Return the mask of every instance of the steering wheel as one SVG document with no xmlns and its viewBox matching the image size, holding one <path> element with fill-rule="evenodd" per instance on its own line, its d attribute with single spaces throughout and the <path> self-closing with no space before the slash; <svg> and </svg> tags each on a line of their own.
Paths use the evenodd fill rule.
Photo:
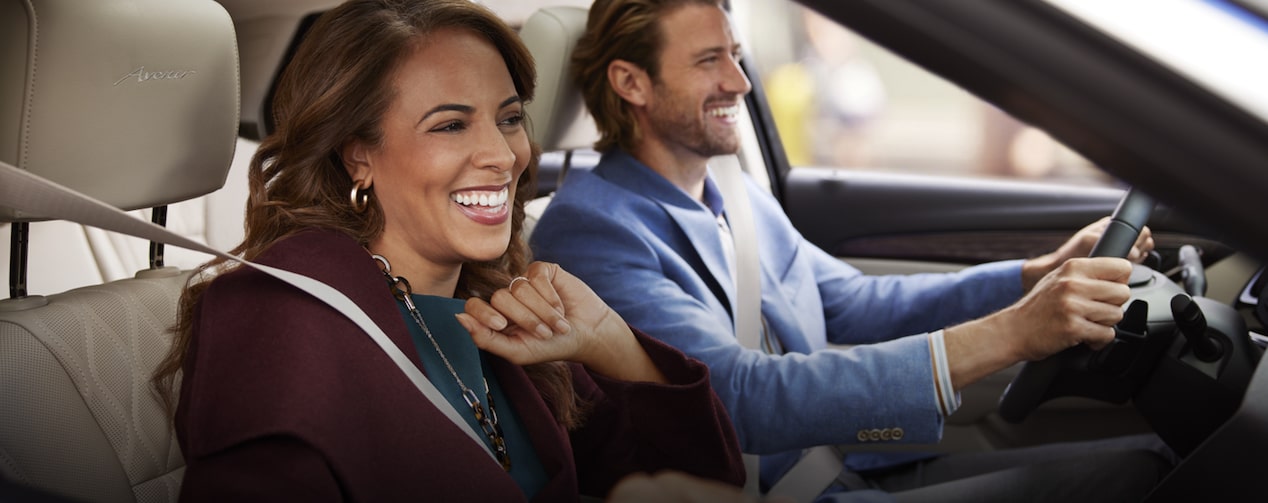
<svg viewBox="0 0 1268 503">
<path fill-rule="evenodd" d="M 1042 402 L 1048 399 L 1055 379 L 1064 369 L 1085 367 L 1093 351 L 1085 345 L 1078 345 L 1038 361 L 1026 362 L 1000 398 L 999 411 L 1002 418 L 1013 423 L 1019 423 Z M 1091 251 L 1090 257 L 1126 257 L 1129 253 L 1151 214 L 1155 205 L 1154 199 L 1140 191 L 1131 188 L 1117 206 L 1106 229 Z"/>
</svg>

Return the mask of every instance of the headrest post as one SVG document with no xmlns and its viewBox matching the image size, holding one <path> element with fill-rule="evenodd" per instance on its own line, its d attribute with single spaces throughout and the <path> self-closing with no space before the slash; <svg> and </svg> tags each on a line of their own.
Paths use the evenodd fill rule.
<svg viewBox="0 0 1268 503">
<path fill-rule="evenodd" d="M 164 244 L 156 241 L 151 241 L 149 249 L 149 255 L 150 269 L 159 269 L 164 267 Z M 153 207 L 151 218 L 152 223 L 162 227 L 166 227 L 167 205 Z"/>
<path fill-rule="evenodd" d="M 10 298 L 15 299 L 27 297 L 27 258 L 29 235 L 29 222 L 13 222 L 11 226 L 11 244 L 9 282 Z"/>
<path fill-rule="evenodd" d="M 564 152 L 564 158 L 556 183 L 556 187 L 562 186 L 565 177 L 571 166 L 574 150 L 570 149 Z"/>
</svg>

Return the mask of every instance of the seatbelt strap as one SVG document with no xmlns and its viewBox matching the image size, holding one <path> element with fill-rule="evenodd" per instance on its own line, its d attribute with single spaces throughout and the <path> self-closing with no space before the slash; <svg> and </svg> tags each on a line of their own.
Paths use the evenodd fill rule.
<svg viewBox="0 0 1268 503">
<path fill-rule="evenodd" d="M 761 319 L 760 266 L 754 222 L 751 206 L 744 184 L 742 168 L 735 154 L 711 158 L 710 168 L 723 198 L 734 243 L 736 267 L 736 337 L 743 346 L 750 349 L 761 349 L 762 325 Z M 843 468 L 842 454 L 830 446 L 822 445 L 806 449 L 799 460 L 771 489 L 768 494 L 792 497 L 796 503 L 810 503 L 837 478 Z M 759 496 L 760 456 L 744 454 L 747 475 L 745 493 Z"/>
<path fill-rule="evenodd" d="M 745 348 L 761 349 L 761 334 L 760 263 L 757 251 L 753 219 L 742 176 L 742 169 L 736 155 L 714 157 L 709 165 L 723 198 L 734 243 L 736 273 L 735 286 L 737 296 L 735 318 L 736 338 Z"/>
<path fill-rule="evenodd" d="M 741 167 L 735 154 L 713 158 L 710 163 L 711 171 L 722 194 L 728 218 L 727 224 L 731 231 L 730 236 L 734 241 L 736 309 L 734 314 L 736 337 L 742 346 L 751 349 L 760 349 L 761 326 L 760 317 L 760 288 L 759 265 L 753 233 L 752 218 L 740 173 Z M 747 474 L 744 492 L 751 496 L 760 497 L 760 456 L 746 453 L 742 455 Z"/>
<path fill-rule="evenodd" d="M 359 307 L 341 292 L 315 279 L 288 271 L 246 261 L 174 233 L 153 223 L 138 219 L 115 207 L 0 161 L 0 204 L 33 217 L 50 218 L 71 221 L 148 240 L 211 254 L 259 270 L 293 286 L 326 303 L 358 325 L 388 356 L 406 375 L 420 392 L 438 409 L 489 455 L 491 461 L 497 463 L 493 453 L 480 437 L 415 365 Z"/>
</svg>

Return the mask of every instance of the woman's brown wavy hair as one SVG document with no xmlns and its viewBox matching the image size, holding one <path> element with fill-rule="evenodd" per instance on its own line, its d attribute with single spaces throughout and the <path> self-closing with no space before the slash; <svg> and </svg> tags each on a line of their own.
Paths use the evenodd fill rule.
<svg viewBox="0 0 1268 503">
<path fill-rule="evenodd" d="M 262 141 L 249 166 L 249 197 L 246 208 L 245 239 L 231 252 L 252 261 L 277 241 L 308 227 L 340 230 L 366 245 L 384 230 L 384 213 L 373 196 L 364 212 L 355 212 L 348 201 L 353 183 L 338 153 L 349 140 L 377 146 L 382 144 L 383 132 L 379 123 L 395 97 L 390 78 L 401 61 L 429 34 L 440 28 L 459 27 L 485 36 L 504 58 L 519 97 L 527 103 L 533 96 L 536 76 L 531 55 L 515 33 L 491 11 L 469 0 L 351 0 L 318 17 L 278 82 L 272 112 L 277 129 Z M 540 148 L 533 143 L 530 164 L 518 181 L 512 208 L 512 235 L 507 251 L 496 260 L 463 264 L 455 296 L 488 298 L 513 277 L 525 271 L 531 255 L 522 235 L 525 202 L 533 198 Z M 153 376 L 154 383 L 171 412 L 179 392 L 178 379 L 192 336 L 192 313 L 214 274 L 238 267 L 219 258 L 200 267 L 181 296 L 173 346 Z M 553 362 L 524 367 L 562 424 L 572 428 L 580 422 L 580 407 L 571 386 L 571 374 L 563 363 Z"/>
</svg>

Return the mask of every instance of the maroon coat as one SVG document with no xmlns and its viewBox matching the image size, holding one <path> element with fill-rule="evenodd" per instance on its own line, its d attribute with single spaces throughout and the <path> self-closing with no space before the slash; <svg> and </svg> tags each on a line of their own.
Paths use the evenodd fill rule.
<svg viewBox="0 0 1268 503">
<path fill-rule="evenodd" d="M 214 279 L 195 312 L 193 336 L 185 366 L 175 425 L 187 464 L 181 495 L 183 501 L 522 501 L 525 497 L 514 481 L 477 445 L 434 407 L 371 339 L 344 316 L 308 294 L 257 271 L 242 268 Z M 736 436 L 724 408 L 711 390 L 706 366 L 636 331 L 640 343 L 673 385 L 613 381 L 572 364 L 574 389 L 594 406 L 582 427 L 570 433 L 561 428 L 522 369 L 494 356 L 488 361 L 532 440 L 549 479 L 534 501 L 577 501 L 579 492 L 602 497 L 625 473 L 674 469 L 739 485 L 745 479 Z M 308 275 L 346 293 L 421 368 L 411 338 L 374 260 L 352 239 L 338 232 L 313 230 L 280 241 L 258 259 L 260 263 Z"/>
</svg>

